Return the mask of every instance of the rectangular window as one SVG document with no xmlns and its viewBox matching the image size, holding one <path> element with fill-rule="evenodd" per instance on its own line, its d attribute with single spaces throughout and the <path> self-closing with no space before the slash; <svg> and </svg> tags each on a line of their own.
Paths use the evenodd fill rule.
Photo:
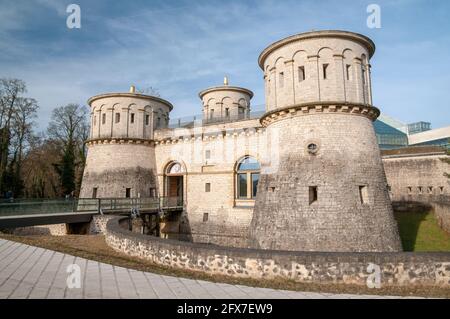
<svg viewBox="0 0 450 319">
<path fill-rule="evenodd" d="M 257 187 L 259 179 L 259 173 L 253 173 L 252 175 L 251 173 L 252 179 L 252 197 L 255 198 L 257 193 Z"/>
<path fill-rule="evenodd" d="M 323 64 L 323 79 L 327 79 L 327 71 L 329 64 Z"/>
<path fill-rule="evenodd" d="M 127 198 L 131 198 L 131 188 L 126 188 L 126 192 L 125 197 Z"/>
<path fill-rule="evenodd" d="M 429 187 L 428 188 L 428 192 L 429 194 L 433 194 L 433 187 L 431 186 Z"/>
<path fill-rule="evenodd" d="M 145 125 L 149 125 L 149 121 L 150 117 L 147 113 L 147 115 L 145 115 Z"/>
<path fill-rule="evenodd" d="M 156 188 L 149 188 L 149 197 L 151 198 L 155 198 L 156 196 Z"/>
<path fill-rule="evenodd" d="M 305 70 L 304 66 L 300 66 L 298 69 L 298 74 L 299 82 L 301 82 L 305 80 L 306 79 L 305 74 Z"/>
<path fill-rule="evenodd" d="M 363 85 L 364 85 L 366 81 L 365 76 L 366 78 L 366 72 L 364 68 L 362 70 L 362 81 Z"/>
<path fill-rule="evenodd" d="M 159 128 L 161 125 L 161 118 L 158 117 L 157 119 L 157 123 L 156 128 Z"/>
<path fill-rule="evenodd" d="M 94 127 L 96 124 L 96 116 L 94 116 Z"/>
<path fill-rule="evenodd" d="M 361 204 L 367 204 L 368 202 L 368 187 L 364 185 L 360 186 L 359 187 L 359 195 Z"/>
<path fill-rule="evenodd" d="M 229 108 L 225 108 L 225 117 L 228 118 L 229 118 L 230 114 L 229 112 Z"/>
<path fill-rule="evenodd" d="M 238 197 L 241 198 L 247 198 L 247 174 L 245 173 L 243 174 L 238 174 Z"/>
<path fill-rule="evenodd" d="M 281 72 L 279 74 L 279 87 L 282 88 L 284 87 L 284 74 L 285 73 Z"/>
<path fill-rule="evenodd" d="M 346 76 L 347 80 L 350 80 L 351 69 L 351 65 L 347 64 L 346 67 Z"/>
<path fill-rule="evenodd" d="M 440 194 L 443 195 L 444 193 L 444 188 L 442 185 L 440 188 L 439 186 L 440 192 Z"/>
<path fill-rule="evenodd" d="M 214 115 L 214 109 L 211 109 L 210 112 L 210 119 L 213 119 Z"/>
<path fill-rule="evenodd" d="M 203 216 L 203 222 L 207 222 L 209 218 L 209 214 L 208 213 L 204 213 Z"/>
<path fill-rule="evenodd" d="M 93 188 L 92 194 L 92 198 L 97 198 L 97 192 L 98 188 Z"/>
<path fill-rule="evenodd" d="M 318 200 L 318 187 L 316 186 L 310 186 L 309 189 L 309 205 L 310 205 Z"/>
<path fill-rule="evenodd" d="M 136 114 L 132 113 L 130 115 L 130 123 L 134 123 L 135 119 L 135 115 Z"/>
<path fill-rule="evenodd" d="M 206 150 L 205 153 L 205 159 L 208 159 L 206 160 L 210 159 L 211 155 L 211 151 L 210 150 Z"/>
<path fill-rule="evenodd" d="M 119 123 L 120 121 L 120 113 L 115 113 L 115 123 Z"/>
<path fill-rule="evenodd" d="M 102 114 L 102 124 L 105 124 L 106 122 L 106 114 Z"/>
<path fill-rule="evenodd" d="M 205 192 L 210 192 L 211 190 L 211 183 L 205 183 Z"/>
<path fill-rule="evenodd" d="M 422 194 L 423 192 L 423 187 L 419 186 L 418 188 L 419 194 Z"/>
</svg>

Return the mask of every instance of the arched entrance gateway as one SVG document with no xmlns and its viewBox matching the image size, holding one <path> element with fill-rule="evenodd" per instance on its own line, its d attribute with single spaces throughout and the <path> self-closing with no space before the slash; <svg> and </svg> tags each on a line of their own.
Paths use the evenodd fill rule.
<svg viewBox="0 0 450 319">
<path fill-rule="evenodd" d="M 184 186 L 183 188 L 184 183 L 184 179 L 185 171 L 184 167 L 181 163 L 174 161 L 167 165 L 164 174 L 164 197 L 170 202 L 175 201 L 181 203 L 183 202 Z"/>
</svg>

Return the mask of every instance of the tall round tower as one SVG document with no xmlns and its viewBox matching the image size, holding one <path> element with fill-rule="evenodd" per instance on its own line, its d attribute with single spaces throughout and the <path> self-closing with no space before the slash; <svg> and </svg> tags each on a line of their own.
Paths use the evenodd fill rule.
<svg viewBox="0 0 450 319">
<path fill-rule="evenodd" d="M 254 93 L 247 89 L 240 87 L 230 86 L 227 77 L 225 77 L 223 86 L 217 86 L 206 89 L 200 92 L 199 96 L 202 101 L 203 107 L 203 118 L 208 122 L 212 122 L 225 119 L 235 120 L 247 118 L 250 111 L 250 101 Z"/>
<path fill-rule="evenodd" d="M 90 136 L 87 142 L 88 152 L 81 188 L 80 197 L 89 198 L 94 197 L 150 197 L 156 195 L 156 172 L 155 155 L 153 139 L 154 129 L 167 127 L 169 120 L 169 113 L 173 107 L 171 103 L 158 97 L 135 93 L 133 85 L 128 93 L 111 93 L 94 96 L 88 100 L 91 110 L 91 125 Z"/>
<path fill-rule="evenodd" d="M 269 160 L 262 162 L 261 175 L 250 233 L 250 243 L 255 248 L 307 251 L 401 251 L 401 245 L 387 189 L 387 183 L 372 122 L 379 116 L 379 110 L 372 105 L 371 81 L 369 60 L 375 52 L 375 45 L 370 39 L 362 35 L 343 31 L 318 31 L 295 35 L 273 43 L 260 54 L 259 63 L 264 72 L 266 101 L 266 113 L 260 120 L 271 140 L 276 137 L 279 146 L 277 154 L 270 154 Z"/>
</svg>

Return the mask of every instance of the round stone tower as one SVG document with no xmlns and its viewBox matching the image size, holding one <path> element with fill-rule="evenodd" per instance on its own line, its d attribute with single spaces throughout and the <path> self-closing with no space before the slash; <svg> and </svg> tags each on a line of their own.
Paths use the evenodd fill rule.
<svg viewBox="0 0 450 319">
<path fill-rule="evenodd" d="M 212 87 L 204 90 L 199 93 L 199 96 L 202 101 L 203 107 L 203 118 L 208 122 L 212 122 L 225 119 L 236 120 L 248 118 L 247 117 L 250 111 L 250 101 L 254 93 L 247 89 L 233 86 L 229 86 L 227 77 L 225 77 L 223 86 Z"/>
<path fill-rule="evenodd" d="M 80 197 L 84 198 L 99 197 L 150 197 L 156 195 L 156 172 L 155 155 L 153 139 L 153 133 L 155 129 L 168 127 L 169 113 L 173 107 L 171 103 L 158 97 L 135 93 L 133 85 L 128 93 L 111 93 L 94 96 L 88 100 L 91 110 L 91 125 L 90 136 L 87 142 L 88 152 L 81 188 Z"/>
<path fill-rule="evenodd" d="M 266 112 L 260 121 L 266 128 L 269 139 L 278 143 L 278 149 L 270 154 L 261 164 L 261 174 L 250 233 L 250 245 L 256 248 L 303 251 L 401 251 L 401 245 L 387 189 L 387 183 L 372 122 L 379 116 L 379 110 L 372 105 L 371 81 L 369 60 L 375 52 L 375 45 L 370 39 L 362 35 L 343 31 L 318 31 L 295 35 L 276 42 L 265 49 L 259 57 L 259 64 L 264 72 L 266 101 Z"/>
</svg>

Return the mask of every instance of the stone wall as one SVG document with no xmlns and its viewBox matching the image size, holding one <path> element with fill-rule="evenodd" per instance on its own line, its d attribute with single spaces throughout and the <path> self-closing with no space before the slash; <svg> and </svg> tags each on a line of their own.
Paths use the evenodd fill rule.
<svg viewBox="0 0 450 319">
<path fill-rule="evenodd" d="M 44 225 L 28 227 L 23 227 L 12 229 L 6 230 L 2 230 L 7 233 L 19 236 L 38 235 L 64 236 L 68 234 L 66 224 L 55 224 L 51 225 Z"/>
<path fill-rule="evenodd" d="M 395 205 L 414 209 L 414 206 L 425 204 L 431 207 L 441 227 L 446 231 L 450 233 L 450 180 L 443 174 L 450 171 L 450 165 L 449 165 L 440 160 L 447 156 L 440 148 L 418 147 L 413 148 L 384 152 L 383 161 L 384 166 L 390 191 L 391 198 Z"/>
<path fill-rule="evenodd" d="M 110 247 L 120 252 L 151 261 L 156 264 L 182 269 L 202 272 L 213 275 L 218 274 L 241 278 L 268 279 L 283 279 L 306 283 L 311 282 L 327 284 L 347 284 L 366 285 L 369 275 L 374 271 L 367 267 L 373 264 L 380 267 L 381 281 L 381 286 L 429 286 L 450 287 L 450 253 L 348 253 L 296 252 L 231 248 L 177 241 L 142 235 L 130 232 L 120 226 L 121 222 L 128 226 L 127 218 L 120 217 L 108 221 L 106 232 L 106 241 Z"/>
<path fill-rule="evenodd" d="M 265 131 L 261 127 L 257 119 L 226 124 L 210 125 L 188 129 L 162 130 L 155 131 L 155 135 L 158 141 L 155 147 L 159 195 L 166 196 L 166 190 L 167 180 L 165 172 L 172 162 L 179 162 L 183 168 L 183 198 L 186 203 L 186 209 L 177 220 L 165 224 L 161 229 L 165 236 L 172 238 L 182 238 L 198 242 L 240 247 L 246 247 L 249 227 L 253 214 L 254 199 L 240 200 L 236 198 L 236 176 L 235 171 L 237 162 L 248 155 L 261 162 L 268 153 L 267 146 L 271 142 L 266 139 Z M 210 191 L 206 191 L 206 183 L 210 184 Z M 209 158 L 205 155 L 208 150 Z"/>
</svg>

